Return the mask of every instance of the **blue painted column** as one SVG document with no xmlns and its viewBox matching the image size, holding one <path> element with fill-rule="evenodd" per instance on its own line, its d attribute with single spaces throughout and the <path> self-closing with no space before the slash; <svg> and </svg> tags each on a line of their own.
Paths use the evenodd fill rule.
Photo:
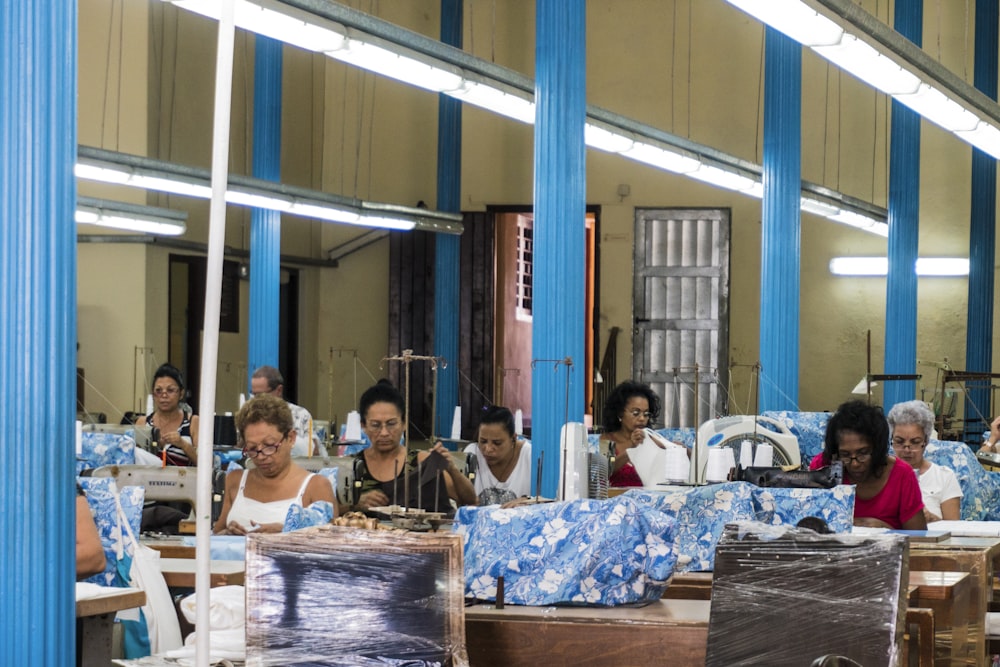
<svg viewBox="0 0 1000 667">
<path fill-rule="evenodd" d="M 75 0 L 51 0 L 47 2 L 0 2 L 0 227 L 0 379 L 7 390 L 0 404 L 0 496 L 4 513 L 0 525 L 0 665 L 70 666 L 75 662 L 75 528 L 74 447 L 76 339 L 76 247 L 74 166 L 77 140 L 77 12 Z"/>
<path fill-rule="evenodd" d="M 255 369 L 263 365 L 278 366 L 280 283 L 280 212 L 255 207 L 251 212 L 248 359 L 247 393 L 249 393 L 250 376 Z M 276 181 L 280 180 L 283 49 L 282 42 L 257 34 L 255 38 L 253 130 L 252 173 L 254 177 Z"/>
<path fill-rule="evenodd" d="M 765 48 L 763 176 L 764 193 L 763 200 L 760 335 L 760 359 L 762 367 L 762 381 L 760 387 L 760 410 L 797 410 L 799 378 L 800 241 L 801 141 L 801 45 L 778 31 L 766 26 Z"/>
<path fill-rule="evenodd" d="M 920 172 L 920 115 L 893 100 L 891 115 L 888 209 L 888 262 L 884 364 L 885 374 L 912 374 L 916 372 L 917 285 L 915 265 L 918 254 Z M 895 30 L 919 46 L 922 42 L 923 0 L 896 0 L 894 15 Z M 916 383 L 912 380 L 885 382 L 883 393 L 884 410 L 888 411 L 896 403 L 913 399 L 916 394 Z"/>
<path fill-rule="evenodd" d="M 557 494 L 560 454 L 559 432 L 564 421 L 582 422 L 584 409 L 585 289 L 585 215 L 586 177 L 584 129 L 586 111 L 585 68 L 585 0 L 536 0 L 536 114 L 534 160 L 534 286 L 532 356 L 536 360 L 572 359 L 568 397 L 565 368 L 540 360 L 532 371 L 532 431 L 533 455 L 536 460 L 544 451 L 543 478 L 537 482 L 541 494 L 552 498 Z"/>
<path fill-rule="evenodd" d="M 972 157 L 971 179 L 970 270 L 968 285 L 967 337 L 966 344 L 966 370 L 974 372 L 992 372 L 992 362 L 996 207 L 996 159 L 974 147 Z M 974 86 L 994 100 L 997 100 L 998 16 L 998 0 L 977 0 L 975 10 L 975 39 Z M 991 391 L 985 386 L 971 385 L 965 404 L 966 419 L 972 419 L 981 416 L 989 421 L 992 416 L 990 403 Z M 968 436 L 978 437 L 985 428 L 981 425 L 977 428 L 967 422 Z"/>
<path fill-rule="evenodd" d="M 448 360 L 447 368 L 438 368 L 435 424 L 434 435 L 450 434 L 446 427 L 451 424 L 454 407 L 458 405 L 459 323 L 460 237 L 447 234 L 437 234 L 435 242 L 434 329 L 434 355 Z M 460 100 L 441 94 L 439 100 L 437 169 L 437 210 L 460 213 L 462 115 Z M 461 0 L 441 0 L 441 41 L 457 48 L 462 47 L 463 5 Z"/>
</svg>

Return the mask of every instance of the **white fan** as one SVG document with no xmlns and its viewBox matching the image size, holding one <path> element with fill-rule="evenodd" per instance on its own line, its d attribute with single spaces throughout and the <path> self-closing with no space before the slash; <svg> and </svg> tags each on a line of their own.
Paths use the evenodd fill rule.
<svg viewBox="0 0 1000 667">
<path fill-rule="evenodd" d="M 706 421 L 698 429 L 696 443 L 692 458 L 690 482 L 702 485 L 705 481 L 709 447 L 728 447 L 734 449 L 735 459 L 739 460 L 740 446 L 745 439 L 751 442 L 755 457 L 758 444 L 763 443 L 773 446 L 773 465 L 801 467 L 801 456 L 797 437 L 782 423 L 770 417 L 742 415 L 734 415 Z"/>
</svg>

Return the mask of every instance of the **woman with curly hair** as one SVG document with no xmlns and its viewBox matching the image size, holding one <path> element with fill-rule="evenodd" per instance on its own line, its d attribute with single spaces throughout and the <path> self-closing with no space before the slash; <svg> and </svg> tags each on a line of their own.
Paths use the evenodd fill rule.
<svg viewBox="0 0 1000 667">
<path fill-rule="evenodd" d="M 601 439 L 609 442 L 615 454 L 615 458 L 609 481 L 611 487 L 643 486 L 643 484 L 634 466 L 629 459 L 629 450 L 642 443 L 645 437 L 644 430 L 658 418 L 660 410 L 660 401 L 658 397 L 648 385 L 632 381 L 625 381 L 614 388 L 606 401 L 603 412 L 603 432 Z"/>
<path fill-rule="evenodd" d="M 854 525 L 861 526 L 914 530 L 925 530 L 927 525 L 923 511 L 923 501 L 917 477 L 909 465 L 888 454 L 890 435 L 889 425 L 880 407 L 869 405 L 862 401 L 850 401 L 841 405 L 828 423 L 824 441 L 824 451 L 813 459 L 809 467 L 813 470 L 839 460 L 844 466 L 844 483 L 856 485 Z"/>
</svg>

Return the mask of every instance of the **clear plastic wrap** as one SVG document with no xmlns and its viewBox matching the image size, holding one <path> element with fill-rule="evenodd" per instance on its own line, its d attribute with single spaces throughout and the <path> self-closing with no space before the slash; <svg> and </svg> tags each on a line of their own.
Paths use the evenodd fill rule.
<svg viewBox="0 0 1000 667">
<path fill-rule="evenodd" d="M 247 666 L 302 665 L 358 667 L 387 665 L 459 667 L 467 665 L 464 622 L 464 586 L 461 537 L 450 533 L 420 533 L 327 526 L 280 534 L 252 535 L 248 538 L 246 570 L 247 610 Z"/>
<path fill-rule="evenodd" d="M 727 525 L 716 549 L 706 665 L 728 667 L 739 665 L 802 666 L 828 655 L 844 656 L 862 665 L 898 665 L 899 648 L 904 626 L 908 573 L 908 545 L 905 537 L 897 535 L 821 535 L 809 530 L 750 522 Z"/>
</svg>

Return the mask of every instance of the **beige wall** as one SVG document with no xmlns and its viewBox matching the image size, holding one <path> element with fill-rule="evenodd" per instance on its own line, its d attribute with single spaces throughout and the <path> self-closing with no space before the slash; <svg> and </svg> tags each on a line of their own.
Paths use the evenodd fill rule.
<svg viewBox="0 0 1000 667">
<path fill-rule="evenodd" d="M 588 102 L 755 162 L 761 161 L 761 25 L 722 2 L 592 0 L 587 3 Z M 420 199 L 435 207 L 436 96 L 296 49 L 284 48 L 283 181 L 365 199 L 413 205 Z M 145 49 L 140 31 L 121 43 L 109 18 L 109 0 L 81 0 L 80 142 L 143 153 L 186 164 L 208 167 L 214 51 L 214 24 L 161 4 L 126 3 L 127 15 L 150 16 L 151 44 Z M 758 361 L 761 202 L 664 173 L 610 154 L 587 152 L 587 204 L 600 206 L 600 331 L 620 326 L 619 368 L 631 368 L 631 305 L 634 208 L 638 207 L 714 207 L 731 209 L 730 361 L 741 365 Z M 873 371 L 883 370 L 885 280 L 830 277 L 827 266 L 833 255 L 884 255 L 886 240 L 804 214 L 801 239 L 800 408 L 810 410 L 834 409 L 865 371 L 865 335 L 871 329 Z M 300 363 L 300 400 L 317 418 L 342 417 L 379 370 L 387 350 L 388 244 L 383 240 L 343 259 L 338 268 L 302 268 Z M 803 56 L 803 178 L 886 206 L 888 105 L 886 99 L 807 52 Z M 89 365 L 111 368 L 101 391 L 132 383 L 118 359 L 135 345 L 164 345 L 157 330 L 165 321 L 165 251 L 133 249 L 121 252 L 131 260 L 146 255 L 145 303 L 137 299 L 137 285 L 80 279 L 81 345 Z M 532 128 L 474 108 L 463 110 L 462 208 L 476 211 L 495 204 L 529 204 L 532 197 Z M 920 254 L 968 255 L 969 148 L 925 122 L 922 133 Z M 465 50 L 533 77 L 534 3 L 466 0 Z M 919 283 L 917 357 L 964 367 L 966 280 L 922 279 Z M 964 31 L 964 6 L 945 4 L 924 16 L 927 51 L 961 74 L 971 76 L 971 36 Z M 253 37 L 237 36 L 231 159 L 231 170 L 246 174 L 250 144 Z M 317 258 L 362 230 L 286 217 L 282 235 L 283 252 Z M 428 35 L 438 34 L 438 0 L 347 3 Z M 128 305 L 145 315 L 146 330 L 134 332 L 124 346 L 107 344 L 86 309 L 116 311 Z M 245 355 L 245 327 L 220 349 L 220 409 L 230 409 L 231 381 Z M 208 204 L 153 195 L 150 202 L 187 209 L 190 240 L 205 241 Z M 740 365 L 732 371 L 731 410 L 750 411 L 750 371 Z M 230 207 L 225 241 L 236 248 L 249 246 L 248 215 Z M 121 84 L 106 85 L 107 46 L 110 35 L 112 56 L 124 49 Z M 81 274 L 106 264 L 105 246 L 81 247 Z M 861 6 L 885 14 L 887 4 L 866 0 Z M 933 367 L 921 366 L 927 388 L 934 385 Z M 622 200 L 616 193 L 618 184 L 629 184 L 632 193 Z"/>
</svg>

